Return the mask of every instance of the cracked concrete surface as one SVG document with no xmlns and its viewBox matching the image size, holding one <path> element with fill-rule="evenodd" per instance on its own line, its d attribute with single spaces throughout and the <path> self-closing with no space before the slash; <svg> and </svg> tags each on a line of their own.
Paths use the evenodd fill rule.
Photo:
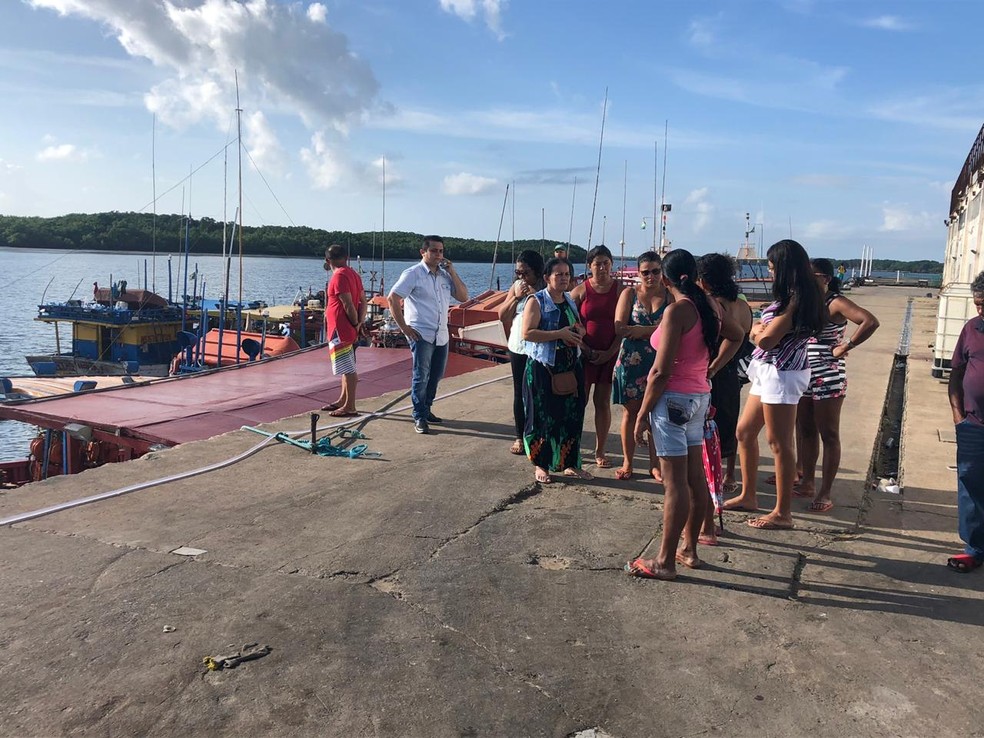
<svg viewBox="0 0 984 738">
<path fill-rule="evenodd" d="M 831 515 L 807 514 L 804 501 L 795 502 L 796 531 L 762 532 L 743 525 L 747 515 L 728 514 L 721 547 L 700 549 L 706 565 L 671 583 L 631 579 L 620 570 L 625 561 L 658 545 L 663 494 L 651 480 L 616 481 L 610 469 L 589 483 L 534 485 L 528 461 L 509 454 L 511 388 L 506 380 L 440 403 L 447 423 L 430 436 L 415 436 L 407 416 L 372 422 L 363 428 L 383 460 L 323 459 L 275 445 L 233 467 L 0 530 L 0 677 L 7 709 L 0 716 L 1 734 L 222 734 L 432 736 L 607 736 L 980 735 L 977 708 L 962 698 L 966 676 L 980 662 L 982 577 L 957 577 L 940 566 L 953 544 L 952 444 L 940 445 L 934 429 L 946 424 L 946 395 L 913 356 L 905 452 L 918 462 L 906 466 L 905 498 L 864 491 L 864 481 L 895 343 L 893 318 L 904 310 L 904 291 L 869 290 L 863 302 L 881 317 L 883 329 L 850 359 L 852 406 L 845 411 L 843 467 Z M 251 447 L 256 436 L 235 433 L 118 465 L 0 495 L 0 515 L 8 515 L 215 463 Z M 249 642 L 268 643 L 272 654 L 229 671 L 207 672 L 200 659 Z M 442 383 L 445 392 L 510 371 L 499 367 Z M 916 330 L 931 330 L 933 301 L 916 302 Z M 207 550 L 191 560 L 167 553 L 182 544 Z M 276 424 L 274 430 L 305 428 L 303 416 Z M 396 395 L 360 401 L 367 411 L 387 404 Z"/>
</svg>

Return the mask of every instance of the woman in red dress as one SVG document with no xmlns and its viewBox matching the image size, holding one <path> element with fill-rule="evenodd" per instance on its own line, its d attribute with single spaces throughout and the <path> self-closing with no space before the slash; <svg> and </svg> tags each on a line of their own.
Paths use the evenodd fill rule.
<svg viewBox="0 0 984 738">
<path fill-rule="evenodd" d="M 572 290 L 571 295 L 578 306 L 581 321 L 585 329 L 584 346 L 585 402 L 593 390 L 594 414 L 596 434 L 595 461 L 598 467 L 609 469 L 612 465 L 606 454 L 605 447 L 611 424 L 611 400 L 614 368 L 621 341 L 615 330 L 615 314 L 621 289 L 612 274 L 613 258 L 609 249 L 602 244 L 588 251 L 586 260 L 591 276 Z"/>
</svg>

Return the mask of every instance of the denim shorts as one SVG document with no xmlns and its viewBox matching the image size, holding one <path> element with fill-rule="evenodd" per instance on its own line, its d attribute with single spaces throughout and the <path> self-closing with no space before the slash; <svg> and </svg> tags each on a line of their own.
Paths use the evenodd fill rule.
<svg viewBox="0 0 984 738">
<path fill-rule="evenodd" d="M 656 452 L 659 457 L 671 457 L 688 456 L 688 447 L 699 446 L 703 443 L 704 424 L 710 401 L 710 393 L 695 394 L 671 392 L 664 392 L 657 402 L 650 414 L 650 426 Z"/>
</svg>

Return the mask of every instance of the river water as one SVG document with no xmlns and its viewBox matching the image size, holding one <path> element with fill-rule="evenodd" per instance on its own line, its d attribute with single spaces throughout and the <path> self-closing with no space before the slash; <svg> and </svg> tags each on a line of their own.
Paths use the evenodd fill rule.
<svg viewBox="0 0 984 738">
<path fill-rule="evenodd" d="M 94 282 L 107 287 L 111 281 L 126 280 L 130 288 L 143 286 L 145 277 L 150 288 L 164 296 L 171 295 L 184 294 L 184 257 L 160 255 L 155 260 L 146 254 L 13 249 L 0 248 L 0 292 L 6 317 L 5 329 L 0 332 L 0 377 L 30 376 L 31 371 L 25 360 L 25 355 L 55 352 L 54 328 L 33 320 L 42 301 L 61 302 L 73 297 L 84 300 L 91 297 Z M 242 265 L 243 300 L 261 300 L 270 305 L 291 303 L 299 292 L 305 294 L 323 289 L 326 276 L 321 258 L 244 257 Z M 506 261 L 498 264 L 493 275 L 491 264 L 458 263 L 456 267 L 472 297 L 490 288 L 506 288 L 513 278 L 513 265 L 507 250 Z M 188 275 L 198 275 L 198 293 L 202 291 L 203 279 L 206 298 L 220 298 L 225 271 L 221 256 L 191 256 L 188 261 Z M 36 433 L 35 427 L 0 419 L 0 461 L 22 458 L 26 455 L 28 442 Z M 416 262 L 387 261 L 384 269 L 382 263 L 365 259 L 352 265 L 361 271 L 366 288 L 378 288 L 380 276 L 389 287 L 404 269 Z M 230 299 L 237 300 L 239 292 L 239 263 L 234 259 L 230 271 Z M 70 345 L 70 333 L 65 325 L 62 331 L 63 351 Z M 874 272 L 873 276 L 895 277 L 895 273 Z M 746 269 L 744 276 L 763 276 Z M 189 295 L 193 281 L 189 279 Z"/>
<path fill-rule="evenodd" d="M 54 327 L 33 320 L 42 301 L 61 302 L 73 297 L 86 300 L 91 298 L 94 281 L 104 288 L 112 281 L 126 280 L 130 288 L 143 287 L 146 269 L 148 287 L 167 297 L 169 260 L 166 255 L 157 257 L 156 262 L 147 254 L 36 250 L 0 248 L 0 290 L 6 323 L 0 334 L 0 377 L 31 376 L 25 355 L 55 352 Z M 326 277 L 322 258 L 243 257 L 243 297 L 245 301 L 261 300 L 270 305 L 291 303 L 299 292 L 324 290 Z M 188 264 L 188 275 L 198 274 L 198 293 L 204 286 L 206 298 L 218 299 L 221 295 L 225 275 L 221 256 L 190 256 Z M 0 461 L 23 458 L 36 428 L 12 421 L 0 420 Z M 390 287 L 404 269 L 416 262 L 387 261 L 384 269 L 380 261 L 361 260 L 364 286 L 378 288 L 380 276 Z M 460 263 L 456 268 L 472 296 L 488 289 L 492 275 L 491 265 Z M 174 254 L 170 259 L 172 297 L 185 292 L 177 287 L 184 281 L 184 258 Z M 506 262 L 496 265 L 495 277 L 504 289 L 511 283 L 514 268 L 507 249 Z M 238 300 L 239 264 L 235 259 L 230 268 L 230 299 Z M 70 346 L 70 329 L 63 325 L 60 334 L 63 352 Z M 361 268 L 358 261 L 351 266 Z M 188 293 L 193 282 L 189 279 Z"/>
</svg>

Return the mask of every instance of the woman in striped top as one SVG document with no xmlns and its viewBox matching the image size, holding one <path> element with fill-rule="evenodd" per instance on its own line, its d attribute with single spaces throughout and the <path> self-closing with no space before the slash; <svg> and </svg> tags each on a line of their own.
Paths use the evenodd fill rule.
<svg viewBox="0 0 984 738">
<path fill-rule="evenodd" d="M 768 515 L 748 520 L 750 526 L 762 529 L 792 529 L 791 502 L 796 471 L 795 424 L 798 403 L 809 382 L 807 343 L 826 323 L 826 310 L 806 251 L 797 241 L 786 239 L 773 244 L 767 252 L 769 270 L 773 277 L 773 302 L 763 310 L 760 321 L 752 327 L 749 338 L 756 346 L 747 373 L 752 384 L 737 430 L 743 484 L 741 495 L 725 502 L 725 509 L 754 511 L 758 509 L 756 489 L 759 454 L 758 437 L 763 425 L 774 457 L 777 481 L 775 507 Z"/>
<path fill-rule="evenodd" d="M 828 312 L 828 320 L 818 336 L 810 340 L 807 347 L 811 380 L 800 402 L 797 417 L 797 443 L 802 473 L 796 496 L 814 498 L 809 506 L 810 511 L 825 513 L 832 510 L 831 488 L 839 467 L 841 452 L 839 429 L 841 411 L 847 391 L 846 356 L 849 351 L 868 339 L 879 326 L 878 318 L 840 293 L 840 280 L 835 277 L 832 263 L 827 259 L 814 259 L 811 263 Z M 821 439 L 823 443 L 822 482 L 820 489 L 815 493 L 815 475 Z M 843 341 L 849 321 L 858 326 L 849 340 Z"/>
</svg>

